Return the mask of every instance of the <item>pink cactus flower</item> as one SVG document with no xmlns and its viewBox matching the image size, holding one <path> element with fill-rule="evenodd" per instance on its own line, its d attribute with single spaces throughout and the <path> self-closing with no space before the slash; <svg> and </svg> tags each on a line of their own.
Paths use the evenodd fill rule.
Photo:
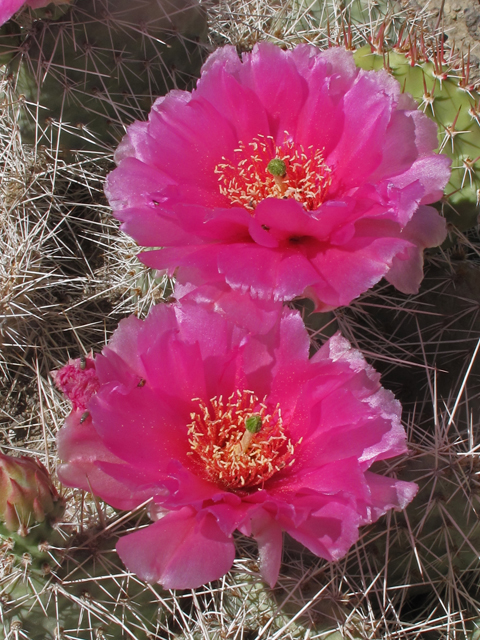
<svg viewBox="0 0 480 640">
<path fill-rule="evenodd" d="M 47 6 L 51 1 L 55 4 L 62 4 L 67 3 L 71 0 L 0 0 L 0 25 L 4 24 L 8 20 L 25 4 L 35 9 Z"/>
<path fill-rule="evenodd" d="M 120 539 L 117 549 L 126 566 L 142 579 L 163 584 L 167 588 L 194 588 L 223 576 L 231 567 L 235 554 L 233 531 L 254 536 L 258 544 L 262 576 L 271 586 L 277 581 L 282 556 L 282 531 L 286 531 L 320 557 L 333 561 L 343 556 L 358 537 L 359 526 L 376 520 L 390 508 L 402 509 L 416 494 L 416 485 L 370 472 L 372 463 L 406 452 L 405 433 L 400 421 L 400 403 L 380 385 L 379 376 L 340 334 L 335 335 L 309 360 L 309 338 L 298 313 L 285 309 L 270 332 L 255 335 L 200 305 L 184 304 L 155 306 L 144 322 L 133 316 L 122 321 L 107 347 L 94 360 L 101 387 L 87 404 L 89 416 L 82 424 L 79 411 L 73 411 L 58 436 L 61 482 L 92 491 L 117 508 L 132 509 L 150 498 L 153 523 Z"/>
<path fill-rule="evenodd" d="M 91 396 L 97 392 L 100 386 L 96 372 L 94 360 L 90 357 L 84 357 L 73 360 L 70 360 L 65 366 L 60 369 L 50 373 L 56 385 L 69 399 L 72 403 L 74 410 L 78 410 L 85 411 L 86 406 Z"/>
<path fill-rule="evenodd" d="M 143 262 L 159 269 L 177 270 L 181 282 L 200 280 L 210 286 L 222 283 L 257 298 L 284 301 L 302 295 L 313 298 L 319 311 L 345 305 L 384 277 L 405 293 L 416 292 L 423 275 L 423 249 L 441 244 L 446 235 L 445 220 L 428 204 L 440 200 L 449 177 L 449 159 L 433 152 L 437 145 L 437 126 L 417 108 L 416 104 L 386 72 L 357 70 L 351 53 L 336 47 L 323 52 L 306 44 L 287 51 L 265 42 L 239 57 L 234 47 L 219 48 L 207 61 L 195 91 L 173 91 L 155 102 L 147 122 L 132 123 L 116 154 L 117 168 L 107 178 L 106 193 L 115 214 L 123 223 L 123 229 L 144 246 L 164 248 L 143 254 Z"/>
</svg>

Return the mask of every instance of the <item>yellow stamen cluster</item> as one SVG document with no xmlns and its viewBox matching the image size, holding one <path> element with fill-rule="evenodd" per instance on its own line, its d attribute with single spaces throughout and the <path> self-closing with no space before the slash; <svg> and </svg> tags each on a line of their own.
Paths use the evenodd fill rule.
<svg viewBox="0 0 480 640">
<path fill-rule="evenodd" d="M 207 403 L 199 399 L 195 399 L 199 405 L 198 411 L 191 413 L 192 422 L 188 425 L 189 441 L 191 448 L 189 453 L 200 474 L 210 481 L 214 482 L 229 490 L 243 490 L 262 485 L 277 472 L 287 465 L 293 464 L 294 446 L 286 435 L 279 406 L 270 414 L 264 401 L 260 402 L 253 391 L 236 391 L 225 403 L 221 397 L 214 397 Z M 246 429 L 246 421 L 253 418 L 261 427 L 254 433 Z"/>
<path fill-rule="evenodd" d="M 214 168 L 219 177 L 220 192 L 227 197 L 232 205 L 240 205 L 252 212 L 261 201 L 267 198 L 291 198 L 299 202 L 309 211 L 317 209 L 325 199 L 332 181 L 331 170 L 324 160 L 322 151 L 311 146 L 306 149 L 301 145 L 292 141 L 285 132 L 286 141 L 280 146 L 276 145 L 273 137 L 260 135 L 247 144 L 240 142 L 235 152 L 235 161 L 225 159 Z M 284 175 L 279 175 L 270 168 L 285 165 Z"/>
</svg>

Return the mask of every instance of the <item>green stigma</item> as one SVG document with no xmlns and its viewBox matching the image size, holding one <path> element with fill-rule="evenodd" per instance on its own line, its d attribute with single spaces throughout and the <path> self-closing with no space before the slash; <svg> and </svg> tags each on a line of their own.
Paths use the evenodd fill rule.
<svg viewBox="0 0 480 640">
<path fill-rule="evenodd" d="M 267 171 L 269 171 L 272 175 L 277 177 L 281 177 L 285 176 L 286 172 L 286 165 L 284 161 L 278 158 L 275 158 L 270 161 L 267 166 Z"/>
<path fill-rule="evenodd" d="M 253 434 L 257 433 L 261 430 L 262 424 L 262 419 L 260 415 L 252 415 L 245 419 L 245 426 L 246 430 Z"/>
</svg>

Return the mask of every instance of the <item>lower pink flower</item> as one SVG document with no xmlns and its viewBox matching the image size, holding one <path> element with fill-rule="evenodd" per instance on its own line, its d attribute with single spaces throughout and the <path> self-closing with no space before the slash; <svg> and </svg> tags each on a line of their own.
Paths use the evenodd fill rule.
<svg viewBox="0 0 480 640">
<path fill-rule="evenodd" d="M 332 561 L 342 557 L 358 538 L 358 526 L 374 521 L 390 508 L 403 508 L 416 494 L 415 484 L 377 475 L 368 470 L 375 461 L 405 453 L 405 433 L 400 421 L 401 406 L 391 393 L 380 386 L 379 376 L 364 360 L 359 352 L 337 333 L 309 360 L 309 338 L 298 313 L 285 309 L 269 332 L 254 334 L 200 305 L 187 304 L 155 307 L 144 322 L 133 316 L 122 321 L 107 347 L 94 360 L 100 388 L 87 404 L 89 416 L 81 422 L 81 410 L 74 410 L 57 437 L 61 464 L 58 477 L 66 484 L 94 492 L 115 507 L 129 509 L 151 498 L 151 516 L 156 522 L 121 539 L 116 547 L 126 566 L 144 580 L 161 583 L 165 588 L 194 588 L 220 577 L 231 568 L 236 553 L 232 536 L 236 529 L 258 541 L 262 577 L 272 586 L 277 580 L 282 556 L 282 530 L 287 532 L 319 556 Z"/>
</svg>

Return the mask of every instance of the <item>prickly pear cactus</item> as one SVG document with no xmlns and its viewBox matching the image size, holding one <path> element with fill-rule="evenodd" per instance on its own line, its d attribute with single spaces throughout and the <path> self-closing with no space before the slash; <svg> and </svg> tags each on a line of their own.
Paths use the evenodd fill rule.
<svg viewBox="0 0 480 640">
<path fill-rule="evenodd" d="M 99 512 L 100 523 L 88 515 L 90 504 L 83 494 L 75 499 L 70 493 L 67 520 L 71 518 L 71 510 L 80 507 L 86 517 L 87 527 L 77 527 L 72 523 L 62 522 L 66 504 L 65 499 L 59 495 L 45 467 L 36 459 L 26 456 L 17 458 L 0 453 L 0 618 L 5 639 L 19 634 L 30 640 L 58 640 L 62 638 L 106 638 L 127 638 L 154 637 L 160 627 L 165 626 L 171 607 L 166 603 L 172 596 L 158 588 L 146 585 L 125 572 L 114 547 L 118 537 L 129 525 L 140 526 L 146 518 L 143 511 L 120 517 L 111 510 L 107 513 Z"/>
<path fill-rule="evenodd" d="M 293 0 L 292 5 L 292 11 L 300 16 L 303 14 L 300 24 L 307 29 L 315 28 L 319 31 L 325 28 L 329 34 L 330 40 L 333 44 L 337 38 L 342 37 L 347 39 L 347 44 L 352 44 L 354 40 L 357 41 L 358 35 L 363 34 L 363 38 L 369 31 L 374 29 L 385 22 L 387 33 L 401 28 L 405 21 L 405 12 L 402 8 L 402 4 L 396 0 L 379 0 L 372 2 L 365 0 L 348 0 L 338 3 L 330 1 L 317 0 L 313 1 L 301 0 Z M 302 30 L 297 27 L 296 31 L 301 34 Z"/>
<path fill-rule="evenodd" d="M 313 317 L 312 342 L 321 342 L 339 328 L 384 375 L 383 383 L 402 399 L 411 443 L 409 455 L 391 463 L 385 470 L 421 485 L 418 497 L 404 514 L 392 514 L 364 531 L 360 542 L 339 563 L 325 563 L 287 539 L 278 587 L 271 591 L 261 580 L 256 563 L 257 549 L 249 539 L 239 538 L 235 566 L 224 579 L 192 592 L 166 592 L 126 573 L 114 549 L 117 536 L 148 521 L 143 511 L 119 515 L 89 495 L 66 493 L 67 510 L 61 522 L 35 524 L 26 536 L 2 529 L 0 589 L 0 637 L 4 640 L 183 639 L 199 640 L 325 638 L 329 640 L 384 638 L 450 640 L 478 638 L 479 580 L 478 482 L 478 353 L 472 362 L 478 338 L 478 239 L 472 232 L 444 254 L 432 256 L 421 295 L 406 298 L 382 284 L 346 309 Z M 196 5 L 191 13 L 173 0 L 164 11 L 175 22 L 136 15 L 134 6 L 107 0 L 78 0 L 76 4 L 34 12 L 27 8 L 3 28 L 0 43 L 10 74 L 2 118 L 3 162 L 8 158 L 8 181 L 2 183 L 3 202 L 10 213 L 9 230 L 17 214 L 32 259 L 23 271 L 21 259 L 9 279 L 3 324 L 9 344 L 2 357 L 8 383 L 3 390 L 0 440 L 5 452 L 33 450 L 55 468 L 54 436 L 69 408 L 47 381 L 47 372 L 92 349 L 98 352 L 120 316 L 133 311 L 141 315 L 169 294 L 169 282 L 143 269 L 136 260 L 137 246 L 116 231 L 101 191 L 102 180 L 110 165 L 111 148 L 132 119 L 143 118 L 153 99 L 174 86 L 181 88 L 197 73 L 203 50 L 196 42 L 205 32 L 203 9 Z M 404 12 L 391 2 L 315 3 L 299 1 L 223 0 L 208 5 L 211 43 L 232 42 L 244 50 L 265 37 L 285 46 L 308 41 L 324 47 L 342 43 L 357 50 L 381 32 L 390 44 L 390 67 L 416 78 L 412 92 L 429 116 L 437 118 L 441 151 L 453 155 L 455 169 L 444 210 L 453 222 L 467 229 L 475 218 L 477 168 L 476 135 L 465 111 L 468 103 L 478 107 L 478 95 L 466 86 L 460 70 L 436 80 L 439 69 L 419 57 L 412 68 L 404 52 L 392 50 L 399 38 Z M 383 55 L 371 54 L 370 44 L 365 57 L 383 66 Z M 63 148 L 89 147 L 84 154 L 65 154 Z M 3 232 L 2 256 L 13 240 Z M 195 17 L 187 26 L 175 21 L 188 14 Z M 472 173 L 463 167 L 464 158 L 474 159 Z M 22 331 L 20 310 L 31 318 Z M 14 412 L 9 403 L 16 394 L 19 398 Z"/>
<path fill-rule="evenodd" d="M 411 25 L 421 24 L 425 10 L 419 9 L 415 15 L 407 14 L 400 2 L 393 0 L 348 0 L 340 2 L 336 0 L 277 0 L 273 2 L 264 2 L 257 0 L 222 0 L 207 7 L 210 30 L 209 37 L 214 45 L 233 44 L 241 51 L 250 50 L 257 41 L 269 40 L 281 46 L 290 46 L 302 43 L 309 43 L 324 48 L 334 45 L 345 45 L 349 48 L 361 47 L 370 40 L 384 22 L 383 33 L 395 42 L 406 21 Z"/>
</svg>

